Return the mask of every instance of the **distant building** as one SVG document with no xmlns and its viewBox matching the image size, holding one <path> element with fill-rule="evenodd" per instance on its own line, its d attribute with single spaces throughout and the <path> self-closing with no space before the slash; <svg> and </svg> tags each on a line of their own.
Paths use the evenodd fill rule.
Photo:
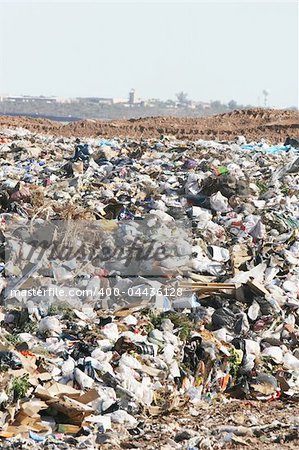
<svg viewBox="0 0 299 450">
<path fill-rule="evenodd" d="M 48 104 L 52 103 L 56 103 L 59 101 L 57 97 L 36 96 L 28 96 L 24 95 L 26 96 L 5 96 L 1 97 L 1 101 L 3 102 L 22 103 L 48 103 Z"/>
<path fill-rule="evenodd" d="M 82 103 L 90 103 L 102 105 L 108 105 L 121 104 L 128 103 L 128 101 L 127 99 L 115 97 L 116 98 L 96 97 L 79 97 L 81 98 L 77 98 L 76 100 Z"/>
<path fill-rule="evenodd" d="M 211 103 L 207 102 L 198 101 L 197 103 L 196 101 L 196 106 L 199 107 L 201 107 L 203 109 L 210 109 L 211 107 Z"/>
<path fill-rule="evenodd" d="M 80 97 L 76 99 L 81 103 L 85 103 L 102 104 L 110 105 L 113 103 L 113 99 L 111 98 L 92 97 Z"/>
<path fill-rule="evenodd" d="M 113 103 L 113 98 L 98 98 L 98 103 L 102 105 L 112 105 Z"/>
<path fill-rule="evenodd" d="M 72 103 L 73 101 L 73 99 L 72 98 L 58 97 L 57 99 L 57 103 Z"/>
<path fill-rule="evenodd" d="M 193 101 L 189 100 L 184 105 L 175 100 L 171 100 L 163 101 L 155 98 L 147 99 L 137 98 L 136 95 L 135 89 L 131 89 L 128 94 L 128 98 L 116 97 L 86 97 L 68 98 L 49 96 L 9 95 L 0 95 L 0 102 L 8 102 L 16 104 L 23 104 L 23 103 L 39 105 L 46 104 L 56 104 L 75 103 L 112 106 L 115 105 L 121 105 L 125 107 L 144 108 L 142 107 L 165 108 L 170 109 L 183 107 L 184 108 L 192 109 L 207 110 L 211 108 L 211 103 L 200 101 Z"/>
<path fill-rule="evenodd" d="M 128 99 L 124 98 L 117 97 L 112 99 L 113 100 L 113 104 L 126 104 L 128 103 Z"/>
<path fill-rule="evenodd" d="M 129 93 L 129 105 L 131 106 L 135 104 L 135 89 L 131 89 Z"/>
</svg>

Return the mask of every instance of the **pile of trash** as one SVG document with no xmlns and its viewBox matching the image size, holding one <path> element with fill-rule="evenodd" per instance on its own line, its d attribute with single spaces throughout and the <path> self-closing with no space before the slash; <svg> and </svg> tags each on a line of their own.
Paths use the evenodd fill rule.
<svg viewBox="0 0 299 450">
<path fill-rule="evenodd" d="M 200 411 L 234 402 L 299 402 L 299 155 L 293 139 L 290 144 L 271 147 L 264 142 L 252 143 L 239 136 L 235 142 L 181 141 L 172 136 L 161 136 L 160 140 L 96 139 L 53 138 L 18 129 L 0 132 L 1 311 L 0 366 L 0 448 L 91 449 L 101 448 L 200 449 L 218 449 L 233 445 L 250 445 L 235 427 L 203 427 L 184 428 L 183 412 L 195 420 Z M 169 416 L 177 418 L 157 443 L 160 423 Z M 62 245 L 72 249 L 71 253 L 59 253 Z M 150 242 L 155 251 L 142 252 Z M 293 426 L 298 439 L 298 423 Z M 96 252 L 99 247 L 102 258 Z"/>
</svg>

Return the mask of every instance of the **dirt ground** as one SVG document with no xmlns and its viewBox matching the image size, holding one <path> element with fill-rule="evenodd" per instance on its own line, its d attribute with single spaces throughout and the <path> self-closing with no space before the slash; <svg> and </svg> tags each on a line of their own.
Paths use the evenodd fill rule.
<svg viewBox="0 0 299 450">
<path fill-rule="evenodd" d="M 248 141 L 266 139 L 272 143 L 284 142 L 286 136 L 298 137 L 299 131 L 299 120 L 298 112 L 293 111 L 255 108 L 257 109 L 237 110 L 233 112 L 209 117 L 189 118 L 157 117 L 123 120 L 104 121 L 96 120 L 86 120 L 65 124 L 44 119 L 37 119 L 18 117 L 0 116 L 0 128 L 12 128 L 23 127 L 33 132 L 49 134 L 57 136 L 104 137 L 108 138 L 119 137 L 127 137 L 135 139 L 146 138 L 157 138 L 161 135 L 174 135 L 179 139 L 187 139 L 191 140 L 204 139 L 233 140 L 236 136 L 243 135 Z"/>
<path fill-rule="evenodd" d="M 167 446 L 171 445 L 171 440 L 177 442 L 181 433 L 185 431 L 191 435 L 200 435 L 204 440 L 208 437 L 213 450 L 227 449 L 246 448 L 253 450 L 294 450 L 299 448 L 299 408 L 298 403 L 281 401 L 265 402 L 233 400 L 225 404 L 221 403 L 213 405 L 203 403 L 198 407 L 190 409 L 190 407 L 179 411 L 175 411 L 168 415 L 160 416 L 151 421 L 149 427 L 145 426 L 145 434 L 130 441 L 138 448 L 150 448 L 154 450 L 160 450 Z M 197 444 L 198 448 L 205 448 L 202 440 L 201 447 Z M 151 447 L 148 446 L 151 441 Z M 181 441 L 181 445 L 185 442 Z"/>
</svg>

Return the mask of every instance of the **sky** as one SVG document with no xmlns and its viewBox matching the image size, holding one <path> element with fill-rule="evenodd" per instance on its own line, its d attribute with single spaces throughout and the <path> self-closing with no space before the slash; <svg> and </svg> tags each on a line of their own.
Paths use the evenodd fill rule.
<svg viewBox="0 0 299 450">
<path fill-rule="evenodd" d="M 118 1 L 69 2 L 54 1 L 18 2 L 0 0 L 0 94 L 21 95 L 48 95 L 67 97 L 89 96 L 110 97 L 127 97 L 129 90 L 134 87 L 137 97 L 148 98 L 174 99 L 177 92 L 185 91 L 191 99 L 204 101 L 219 100 L 225 103 L 233 99 L 241 104 L 263 105 L 263 89 L 269 90 L 269 106 L 276 107 L 298 106 L 298 1 L 266 2 L 255 1 L 247 2 L 240 0 L 236 2 L 168 1 L 136 2 Z"/>
</svg>

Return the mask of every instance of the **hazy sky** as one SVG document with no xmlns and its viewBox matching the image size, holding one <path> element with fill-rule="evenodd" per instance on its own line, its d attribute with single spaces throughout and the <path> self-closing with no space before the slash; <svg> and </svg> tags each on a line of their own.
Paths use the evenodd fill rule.
<svg viewBox="0 0 299 450">
<path fill-rule="evenodd" d="M 136 2 L 62 2 L 58 1 L 46 2 L 0 1 L 0 94 L 11 94 L 55 95 L 68 97 L 81 96 L 126 97 L 129 90 L 135 87 L 137 96 L 145 98 L 174 98 L 176 93 L 183 90 L 193 99 L 206 101 L 219 99 L 224 102 L 234 99 L 240 103 L 257 105 L 259 96 L 262 104 L 262 89 L 270 90 L 269 105 L 276 107 L 298 105 L 298 2 L 224 2 L 182 2 L 144 2 L 140 0 Z"/>
</svg>

